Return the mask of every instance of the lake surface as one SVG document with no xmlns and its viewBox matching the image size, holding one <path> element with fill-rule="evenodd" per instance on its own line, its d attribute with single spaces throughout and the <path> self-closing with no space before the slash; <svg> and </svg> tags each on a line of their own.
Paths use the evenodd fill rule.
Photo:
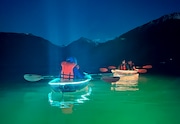
<svg viewBox="0 0 180 124">
<path fill-rule="evenodd" d="M 139 76 L 138 82 L 134 83 L 133 82 L 123 83 L 117 85 L 105 82 L 101 80 L 92 80 L 87 88 L 81 92 L 75 93 L 65 93 L 63 99 L 61 94 L 52 92 L 47 80 L 43 80 L 39 82 L 29 82 L 24 80 L 16 81 L 11 81 L 11 80 L 4 82 L 1 81 L 0 90 L 0 124 L 101 124 L 169 124 L 179 124 L 180 122 L 179 118 L 180 106 L 180 77 L 175 77 L 169 76 L 144 74 Z M 52 99 L 55 103 L 50 103 Z M 63 109 L 62 103 L 65 105 Z"/>
</svg>

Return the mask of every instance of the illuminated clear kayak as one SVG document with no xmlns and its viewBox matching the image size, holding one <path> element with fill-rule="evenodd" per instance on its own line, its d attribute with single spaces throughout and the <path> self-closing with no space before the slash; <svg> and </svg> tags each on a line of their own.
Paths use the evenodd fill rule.
<svg viewBox="0 0 180 124">
<path fill-rule="evenodd" d="M 86 75 L 84 79 L 76 79 L 70 80 L 66 79 L 66 80 L 60 78 L 56 78 L 52 80 L 49 82 L 48 83 L 51 87 L 53 91 L 58 92 L 75 92 L 80 90 L 84 88 L 88 85 L 90 80 L 91 80 L 91 76 L 87 74 Z"/>
<path fill-rule="evenodd" d="M 115 69 L 117 70 L 111 70 L 111 71 L 113 74 L 113 76 L 120 77 L 120 80 L 118 81 L 137 81 L 139 77 L 139 73 L 137 71 L 133 70 L 119 70 Z"/>
<path fill-rule="evenodd" d="M 139 72 L 136 70 L 124 70 L 114 69 L 116 70 L 111 70 L 112 73 L 125 74 L 137 74 Z"/>
</svg>

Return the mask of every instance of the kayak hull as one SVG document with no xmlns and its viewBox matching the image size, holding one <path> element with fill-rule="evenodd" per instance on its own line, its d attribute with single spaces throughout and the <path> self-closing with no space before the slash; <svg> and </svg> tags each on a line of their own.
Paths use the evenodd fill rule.
<svg viewBox="0 0 180 124">
<path fill-rule="evenodd" d="M 136 70 L 124 70 L 114 69 L 116 70 L 112 70 L 111 69 L 112 73 L 125 74 L 137 74 L 139 72 Z"/>
<path fill-rule="evenodd" d="M 59 78 L 56 78 L 52 80 L 48 83 L 51 87 L 54 92 L 75 92 L 80 90 L 84 88 L 88 85 L 90 80 L 91 80 L 91 78 L 83 79 L 67 80 L 63 80 Z"/>
<path fill-rule="evenodd" d="M 117 70 L 112 70 L 113 76 L 118 77 L 120 77 L 120 80 L 118 81 L 137 81 L 139 77 L 139 73 L 136 72 L 138 71 L 128 70 L 119 70 L 115 69 Z"/>
<path fill-rule="evenodd" d="M 111 76 L 112 77 L 106 76 L 101 78 L 103 81 L 113 83 L 111 82 L 116 82 L 121 79 L 120 78 L 120 77 L 115 76 L 117 77 Z"/>
</svg>

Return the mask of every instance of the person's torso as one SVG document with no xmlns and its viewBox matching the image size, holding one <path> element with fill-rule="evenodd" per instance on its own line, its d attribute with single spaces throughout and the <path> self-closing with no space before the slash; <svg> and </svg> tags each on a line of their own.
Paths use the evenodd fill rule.
<svg viewBox="0 0 180 124">
<path fill-rule="evenodd" d="M 126 64 L 121 64 L 120 69 L 123 70 L 127 70 Z"/>
<path fill-rule="evenodd" d="M 62 68 L 61 73 L 61 78 L 68 79 L 73 79 L 74 77 L 73 68 L 74 68 L 76 64 L 67 62 L 65 62 L 65 61 L 61 63 Z"/>
</svg>

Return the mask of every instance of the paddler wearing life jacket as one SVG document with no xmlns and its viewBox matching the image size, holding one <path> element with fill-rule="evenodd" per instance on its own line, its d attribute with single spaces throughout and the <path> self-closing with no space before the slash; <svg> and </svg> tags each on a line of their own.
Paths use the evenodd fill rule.
<svg viewBox="0 0 180 124">
<path fill-rule="evenodd" d="M 133 63 L 130 59 L 127 64 L 128 70 L 136 70 L 134 63 Z"/>
<path fill-rule="evenodd" d="M 62 69 L 61 70 L 61 78 L 64 79 L 74 79 L 74 75 L 73 68 L 77 65 L 73 57 L 69 57 L 65 60 L 67 61 L 62 61 L 61 64 Z"/>
<path fill-rule="evenodd" d="M 123 60 L 119 67 L 118 68 L 118 69 L 123 70 L 127 70 L 128 69 L 127 64 L 125 60 Z"/>
<path fill-rule="evenodd" d="M 66 61 L 61 62 L 61 68 L 62 66 L 61 73 L 61 77 L 62 79 L 66 79 L 70 80 L 76 78 L 83 78 L 83 74 L 82 76 L 79 71 L 79 66 L 77 65 L 77 61 L 75 57 L 68 57 L 66 60 Z"/>
</svg>

